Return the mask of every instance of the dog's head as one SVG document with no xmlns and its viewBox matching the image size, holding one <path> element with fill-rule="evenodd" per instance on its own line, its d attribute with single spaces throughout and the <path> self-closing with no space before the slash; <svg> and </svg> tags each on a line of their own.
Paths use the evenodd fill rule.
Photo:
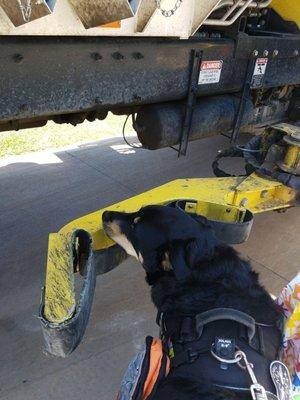
<svg viewBox="0 0 300 400">
<path fill-rule="evenodd" d="M 208 222 L 205 217 L 193 217 L 180 209 L 164 206 L 147 206 L 137 212 L 131 213 L 126 213 L 109 211 L 103 212 L 103 224 L 106 234 L 117 243 L 129 254 L 137 258 L 141 263 L 146 271 L 150 275 L 162 271 L 168 272 L 173 271 L 178 279 L 183 280 L 187 279 L 191 274 L 192 269 L 202 260 L 207 260 L 213 257 L 214 250 L 218 243 Z"/>
</svg>

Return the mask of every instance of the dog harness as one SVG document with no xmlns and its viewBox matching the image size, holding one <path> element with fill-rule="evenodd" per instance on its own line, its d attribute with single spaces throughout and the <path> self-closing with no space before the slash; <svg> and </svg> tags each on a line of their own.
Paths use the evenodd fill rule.
<svg viewBox="0 0 300 400">
<path fill-rule="evenodd" d="M 178 332 L 178 321 L 171 315 L 165 315 L 159 312 L 157 321 L 161 330 L 161 339 L 146 338 L 145 348 L 130 365 L 123 379 L 118 400 L 150 400 L 157 388 L 160 381 L 167 376 L 185 378 L 192 381 L 209 383 L 214 386 L 239 393 L 249 393 L 254 400 L 289 400 L 291 385 L 286 367 L 279 360 L 279 350 L 281 346 L 281 331 L 274 325 L 268 325 L 256 322 L 251 316 L 235 309 L 227 308 L 218 308 L 193 316 L 182 317 L 180 330 Z"/>
<path fill-rule="evenodd" d="M 154 394 L 160 381 L 166 377 L 170 370 L 170 360 L 164 344 L 161 339 L 154 339 L 150 336 L 146 338 L 144 348 L 130 363 L 123 378 L 120 391 L 116 400 L 143 400 L 150 399 L 151 395 Z"/>
</svg>

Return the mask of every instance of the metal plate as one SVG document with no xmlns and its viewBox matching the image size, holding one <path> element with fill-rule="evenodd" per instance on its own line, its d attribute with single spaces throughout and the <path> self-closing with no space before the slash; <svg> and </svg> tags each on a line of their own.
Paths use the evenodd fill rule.
<svg viewBox="0 0 300 400">
<path fill-rule="evenodd" d="M 69 0 L 70 4 L 71 4 L 85 27 L 86 28 L 90 28 L 116 21 L 132 17 L 134 16 L 133 12 L 128 1 L 129 0 Z"/>
<path fill-rule="evenodd" d="M 0 5 L 3 9 L 6 14 L 14 25 L 14 26 L 18 26 L 28 23 L 24 19 L 22 13 L 18 4 L 17 0 L 0 0 Z M 51 14 L 51 10 L 46 1 L 42 0 L 39 2 L 32 2 L 32 10 L 31 14 L 30 21 L 32 21 L 45 16 Z M 24 5 L 26 0 L 21 0 Z M 55 2 L 52 1 L 53 7 Z"/>
<path fill-rule="evenodd" d="M 299 36 L 296 40 L 292 37 L 282 39 L 245 37 L 240 38 L 238 47 L 235 52 L 234 41 L 227 39 L 217 40 L 191 40 L 183 41 L 171 39 L 144 38 L 38 37 L 1 36 L 0 47 L 0 61 L 1 91 L 7 95 L 0 97 L 0 122 L 5 123 L 9 121 L 33 118 L 48 119 L 55 115 L 100 108 L 109 109 L 116 107 L 132 106 L 183 99 L 187 94 L 191 50 L 196 48 L 204 52 L 204 60 L 223 60 L 222 78 L 218 84 L 208 85 L 198 85 L 197 96 L 210 96 L 222 93 L 231 93 L 241 91 L 247 66 L 247 57 L 253 48 L 274 50 L 279 48 L 283 55 L 269 62 L 264 85 L 268 87 L 291 84 L 300 84 L 300 57 L 293 57 L 293 51 L 300 44 Z"/>
<path fill-rule="evenodd" d="M 192 26 L 192 35 L 196 34 L 195 33 L 200 27 L 204 21 L 212 12 L 215 8 L 221 1 L 222 0 L 195 0 L 195 7 L 194 18 Z"/>
<path fill-rule="evenodd" d="M 138 32 L 142 32 L 150 19 L 157 8 L 157 5 L 155 0 L 141 0 L 139 7 L 137 11 L 137 16 L 136 31 Z"/>
<path fill-rule="evenodd" d="M 7 15 L 1 7 L 0 8 L 0 35 L 5 35 L 9 34 L 9 33 L 13 26 L 10 20 Z"/>
</svg>

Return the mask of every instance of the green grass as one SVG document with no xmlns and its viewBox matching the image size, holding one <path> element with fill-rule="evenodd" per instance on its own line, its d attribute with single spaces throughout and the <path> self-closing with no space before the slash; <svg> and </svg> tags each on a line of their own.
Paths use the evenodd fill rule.
<svg viewBox="0 0 300 400">
<path fill-rule="evenodd" d="M 68 124 L 59 125 L 50 121 L 44 127 L 17 131 L 4 132 L 0 132 L 0 158 L 16 155 L 50 149 L 56 149 L 75 144 L 79 144 L 91 142 L 110 137 L 122 136 L 122 128 L 125 118 L 124 116 L 116 116 L 110 113 L 104 121 L 85 122 L 74 127 Z M 131 129 L 128 123 L 128 133 Z"/>
</svg>

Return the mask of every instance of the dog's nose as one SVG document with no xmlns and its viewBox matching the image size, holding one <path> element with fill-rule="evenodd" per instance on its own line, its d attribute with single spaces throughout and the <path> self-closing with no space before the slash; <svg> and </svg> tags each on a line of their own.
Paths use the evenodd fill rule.
<svg viewBox="0 0 300 400">
<path fill-rule="evenodd" d="M 112 220 L 113 213 L 109 211 L 104 211 L 104 213 L 102 215 L 102 221 L 105 223 L 111 222 Z"/>
</svg>

